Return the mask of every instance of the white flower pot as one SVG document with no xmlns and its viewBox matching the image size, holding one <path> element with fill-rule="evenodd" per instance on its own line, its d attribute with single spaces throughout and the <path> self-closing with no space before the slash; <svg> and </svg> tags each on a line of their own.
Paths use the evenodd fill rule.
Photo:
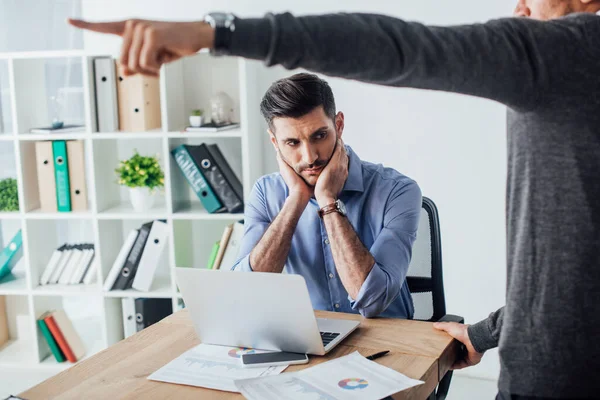
<svg viewBox="0 0 600 400">
<path fill-rule="evenodd" d="M 151 192 L 149 188 L 145 187 L 139 187 L 135 188 L 129 188 L 130 196 L 130 200 L 133 207 L 134 211 L 138 212 L 142 212 L 150 210 L 154 204 L 155 200 L 155 194 Z"/>
<path fill-rule="evenodd" d="M 199 127 L 202 125 L 202 121 L 203 117 L 201 116 L 190 116 L 189 119 L 190 125 L 193 127 Z"/>
</svg>

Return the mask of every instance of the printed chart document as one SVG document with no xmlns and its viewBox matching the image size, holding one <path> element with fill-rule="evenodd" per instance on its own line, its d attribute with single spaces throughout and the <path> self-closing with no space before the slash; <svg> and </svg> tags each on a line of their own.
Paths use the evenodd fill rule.
<svg viewBox="0 0 600 400">
<path fill-rule="evenodd" d="M 243 348 L 200 344 L 186 352 L 149 376 L 149 380 L 159 381 L 207 388 L 232 392 L 239 392 L 234 383 L 235 379 L 245 379 L 262 377 L 281 373 L 287 366 L 248 368 L 243 367 L 240 359 L 242 354 L 249 353 L 260 353 L 265 351 Z"/>
<path fill-rule="evenodd" d="M 298 400 L 328 400 L 349 399 L 372 400 L 380 399 L 398 392 L 423 383 L 422 381 L 411 379 L 396 371 L 366 359 L 357 352 L 299 371 L 275 376 L 238 380 L 234 382 L 244 397 L 250 400 L 279 400 L 283 399 Z"/>
</svg>

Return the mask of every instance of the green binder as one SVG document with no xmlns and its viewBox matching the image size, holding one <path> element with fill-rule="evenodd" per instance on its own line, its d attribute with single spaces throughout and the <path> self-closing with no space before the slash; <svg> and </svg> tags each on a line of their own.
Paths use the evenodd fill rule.
<svg viewBox="0 0 600 400">
<path fill-rule="evenodd" d="M 10 274 L 11 271 L 16 264 L 21 258 L 23 253 L 22 248 L 22 235 L 20 229 L 0 254 L 0 279 L 1 279 Z"/>
<path fill-rule="evenodd" d="M 207 269 L 212 269 L 217 256 L 220 245 L 220 241 L 217 241 L 213 246 L 208 262 L 207 267 Z"/>
<path fill-rule="evenodd" d="M 53 148 L 53 152 L 55 171 L 56 189 L 58 212 L 70 212 L 71 210 L 70 190 L 67 151 L 66 145 L 66 141 L 52 141 Z"/>
<path fill-rule="evenodd" d="M 49 347 L 57 362 L 64 362 L 65 360 L 64 355 L 58 346 L 54 338 L 48 328 L 44 320 L 50 313 L 46 311 L 37 321 L 38 325 L 41 331 L 49 346 Z"/>
<path fill-rule="evenodd" d="M 171 153 L 189 184 L 200 200 L 206 210 L 210 213 L 218 212 L 224 209 L 223 205 L 213 191 L 211 187 L 206 181 L 204 176 L 190 155 L 186 145 L 181 145 L 171 151 Z"/>
</svg>

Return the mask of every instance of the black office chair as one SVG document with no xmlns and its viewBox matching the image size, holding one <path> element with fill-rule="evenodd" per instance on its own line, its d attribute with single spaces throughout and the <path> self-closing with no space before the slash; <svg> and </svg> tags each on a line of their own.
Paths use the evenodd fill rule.
<svg viewBox="0 0 600 400">
<path fill-rule="evenodd" d="M 464 318 L 459 316 L 446 314 L 446 308 L 443 282 L 442 261 L 441 241 L 438 212 L 434 202 L 428 198 L 423 197 L 422 210 L 416 241 L 413 247 L 412 257 L 407 276 L 407 283 L 413 298 L 415 308 L 414 319 L 433 322 L 440 321 L 450 321 L 464 323 Z M 452 371 L 448 371 L 438 385 L 437 389 L 430 395 L 429 400 L 444 400 L 447 396 L 452 376 Z"/>
</svg>

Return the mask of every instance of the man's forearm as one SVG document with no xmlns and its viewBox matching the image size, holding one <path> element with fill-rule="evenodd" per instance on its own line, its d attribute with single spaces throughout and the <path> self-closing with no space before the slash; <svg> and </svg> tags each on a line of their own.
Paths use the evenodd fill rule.
<svg viewBox="0 0 600 400">
<path fill-rule="evenodd" d="M 250 254 L 250 264 L 253 271 L 262 272 L 271 272 L 280 273 L 285 265 L 291 246 L 291 241 L 299 220 L 309 200 L 298 195 L 290 195 L 286 200 L 279 214 L 271 224 L 261 239 Z"/>
<path fill-rule="evenodd" d="M 375 263 L 375 261 L 368 249 L 366 249 L 346 217 L 334 212 L 323 217 L 337 271 L 348 294 L 355 300 L 362 286 Z"/>
</svg>

